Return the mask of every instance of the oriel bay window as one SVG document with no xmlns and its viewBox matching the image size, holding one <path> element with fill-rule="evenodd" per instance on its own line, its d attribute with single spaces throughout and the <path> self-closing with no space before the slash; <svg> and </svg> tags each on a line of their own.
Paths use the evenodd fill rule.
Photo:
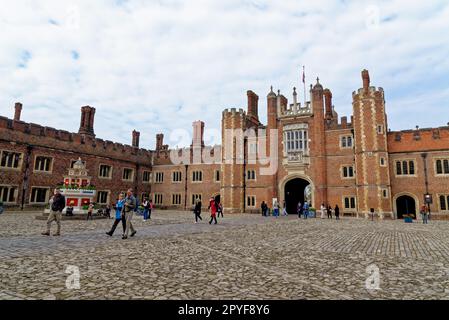
<svg viewBox="0 0 449 320">
<path fill-rule="evenodd" d="M 285 141 L 285 148 L 287 152 L 287 153 L 296 152 L 301 152 L 308 153 L 308 131 L 306 130 L 291 130 L 285 132 L 284 143 Z"/>
</svg>

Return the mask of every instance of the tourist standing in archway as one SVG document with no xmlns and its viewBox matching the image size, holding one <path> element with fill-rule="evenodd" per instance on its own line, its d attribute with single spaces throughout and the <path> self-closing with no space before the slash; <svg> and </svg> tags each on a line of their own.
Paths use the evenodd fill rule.
<svg viewBox="0 0 449 320">
<path fill-rule="evenodd" d="M 306 201 L 304 204 L 303 209 L 304 219 L 308 219 L 309 209 L 309 203 Z"/>
<path fill-rule="evenodd" d="M 297 210 L 298 218 L 301 218 L 303 211 L 303 207 L 301 202 L 299 202 L 297 206 Z"/>
</svg>

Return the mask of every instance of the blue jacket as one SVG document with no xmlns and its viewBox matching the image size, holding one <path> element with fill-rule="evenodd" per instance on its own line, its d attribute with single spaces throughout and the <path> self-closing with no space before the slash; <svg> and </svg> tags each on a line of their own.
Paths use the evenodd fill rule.
<svg viewBox="0 0 449 320">
<path fill-rule="evenodd" d="M 121 219 L 121 213 L 123 208 L 124 200 L 119 200 L 118 202 L 117 200 L 116 209 L 116 219 Z"/>
</svg>

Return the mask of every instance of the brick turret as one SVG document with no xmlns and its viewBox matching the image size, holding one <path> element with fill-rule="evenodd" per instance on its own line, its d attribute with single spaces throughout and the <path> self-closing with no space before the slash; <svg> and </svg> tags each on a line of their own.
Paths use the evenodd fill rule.
<svg viewBox="0 0 449 320">
<path fill-rule="evenodd" d="M 21 119 L 21 113 L 23 106 L 21 103 L 17 102 L 16 104 L 15 102 L 15 108 L 14 121 L 20 121 Z"/>
<path fill-rule="evenodd" d="M 368 218 L 372 208 L 383 217 L 387 215 L 392 215 L 390 176 L 389 175 L 388 166 L 382 166 L 381 163 L 388 163 L 387 130 L 385 107 L 384 92 L 382 88 L 370 87 L 370 78 L 368 70 L 362 70 L 362 77 L 363 87 L 353 94 L 354 133 L 355 147 L 356 178 L 358 206 L 358 212 Z"/>
</svg>

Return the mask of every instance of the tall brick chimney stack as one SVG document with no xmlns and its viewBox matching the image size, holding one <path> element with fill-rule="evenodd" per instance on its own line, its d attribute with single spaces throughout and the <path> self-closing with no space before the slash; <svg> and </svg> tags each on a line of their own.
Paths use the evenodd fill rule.
<svg viewBox="0 0 449 320">
<path fill-rule="evenodd" d="M 253 92 L 254 91 L 249 90 L 248 92 L 247 90 L 248 104 L 248 114 L 249 116 L 253 116 L 258 119 L 258 102 L 259 98 L 258 95 Z"/>
<path fill-rule="evenodd" d="M 365 69 L 362 72 L 363 85 L 363 89 L 366 91 L 368 91 L 370 84 L 370 80 L 369 71 Z"/>
<path fill-rule="evenodd" d="M 157 152 L 158 150 L 162 150 L 163 148 L 163 144 L 164 134 L 157 134 L 156 137 L 156 148 Z"/>
<path fill-rule="evenodd" d="M 95 108 L 93 108 L 89 106 L 85 106 L 81 108 L 81 120 L 80 125 L 79 134 L 83 134 L 88 135 L 95 136 L 94 131 L 94 124 Z"/>
<path fill-rule="evenodd" d="M 197 147 L 201 146 L 202 148 L 204 145 L 204 126 L 205 126 L 204 122 L 200 121 L 197 121 L 193 122 L 193 135 L 192 146 Z"/>
<path fill-rule="evenodd" d="M 15 103 L 15 108 L 14 121 L 20 121 L 22 108 L 24 106 L 20 103 L 19 102 Z"/>
<path fill-rule="evenodd" d="M 329 89 L 325 89 L 323 93 L 324 93 L 325 101 L 325 118 L 328 119 L 332 119 L 333 115 L 332 101 L 332 94 L 330 90 Z"/>
<path fill-rule="evenodd" d="M 140 132 L 139 132 L 135 130 L 133 130 L 132 135 L 132 146 L 136 148 L 139 148 L 140 138 Z"/>
</svg>

